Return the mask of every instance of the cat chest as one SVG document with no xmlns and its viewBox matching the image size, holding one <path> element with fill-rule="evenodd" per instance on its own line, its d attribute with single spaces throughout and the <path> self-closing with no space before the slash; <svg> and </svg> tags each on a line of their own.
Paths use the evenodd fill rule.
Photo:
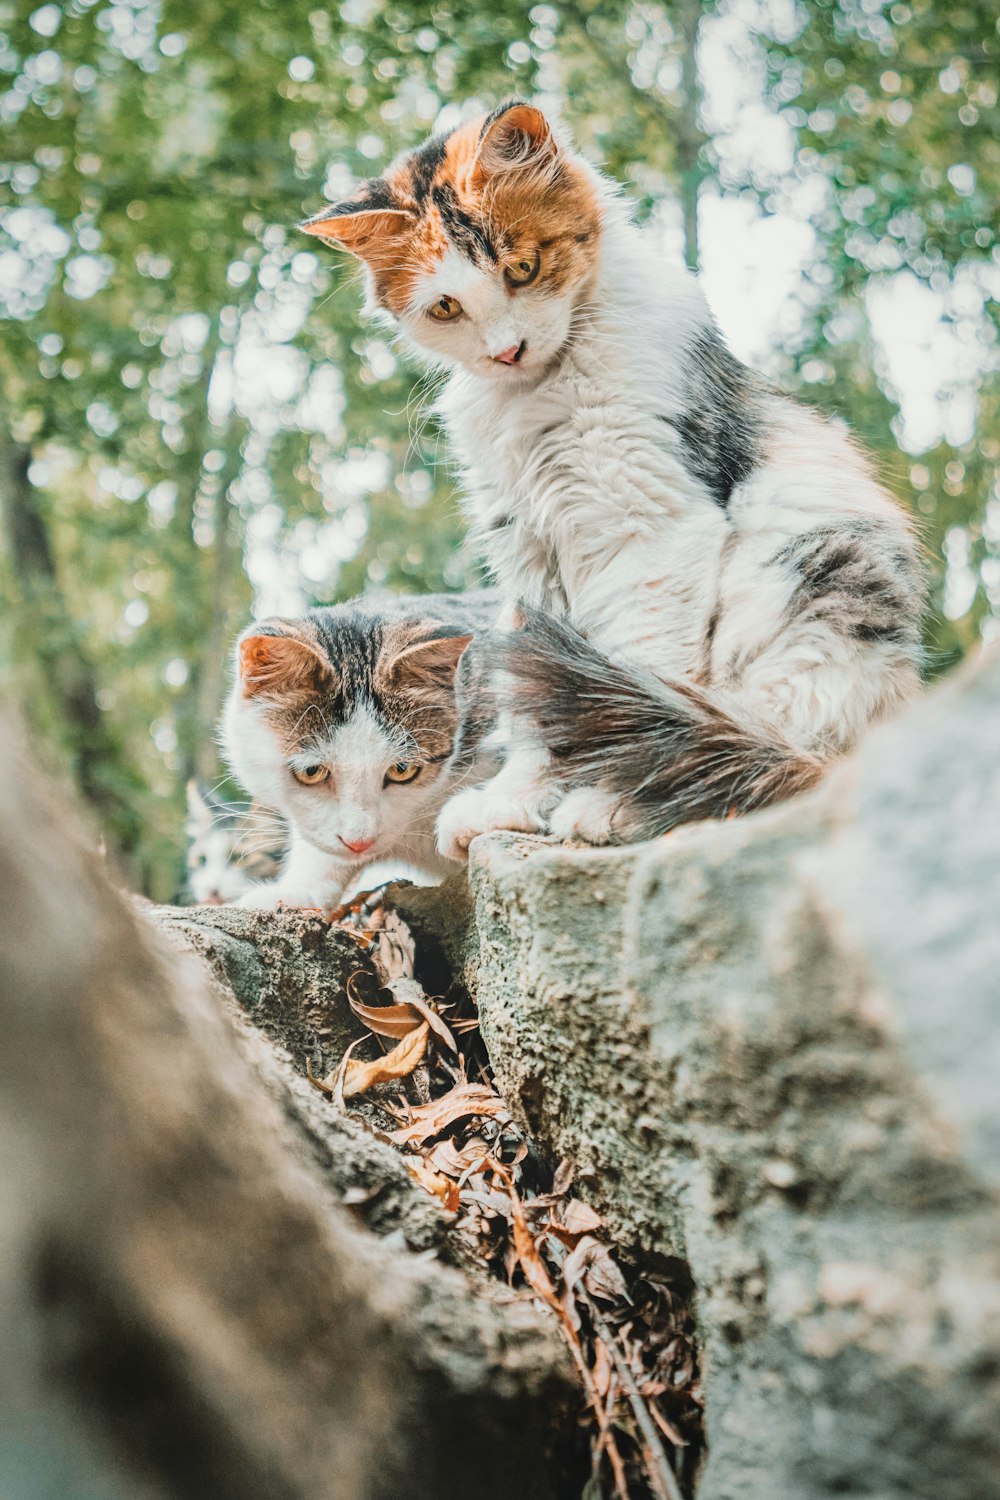
<svg viewBox="0 0 1000 1500">
<path fill-rule="evenodd" d="M 627 402 L 578 404 L 569 413 L 542 409 L 530 419 L 512 420 L 510 412 L 491 423 L 463 423 L 456 442 L 466 473 L 470 510 L 485 531 L 516 523 L 520 530 L 566 550 L 582 534 L 605 528 L 662 533 L 666 525 L 705 504 L 704 489 L 692 480 L 679 458 L 671 430 L 658 418 L 635 412 Z"/>
</svg>

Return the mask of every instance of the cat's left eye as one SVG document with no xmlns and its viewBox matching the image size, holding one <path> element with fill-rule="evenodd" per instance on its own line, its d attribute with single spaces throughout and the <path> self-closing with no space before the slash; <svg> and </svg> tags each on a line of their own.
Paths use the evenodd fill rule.
<svg viewBox="0 0 1000 1500">
<path fill-rule="evenodd" d="M 453 320 L 459 316 L 463 311 L 461 303 L 454 297 L 444 295 L 428 309 L 428 314 L 436 320 L 444 322 Z"/>
<path fill-rule="evenodd" d="M 508 284 L 514 287 L 528 286 L 536 277 L 540 268 L 540 253 L 536 250 L 532 254 L 522 256 L 504 268 L 504 276 Z"/>
<path fill-rule="evenodd" d="M 385 774 L 385 783 L 404 784 L 413 781 L 419 773 L 421 768 L 420 763 L 401 761 L 390 766 Z"/>
<path fill-rule="evenodd" d="M 292 768 L 292 774 L 299 783 L 306 785 L 317 785 L 327 780 L 330 775 L 329 767 L 321 765 L 312 765 L 302 769 Z"/>
</svg>

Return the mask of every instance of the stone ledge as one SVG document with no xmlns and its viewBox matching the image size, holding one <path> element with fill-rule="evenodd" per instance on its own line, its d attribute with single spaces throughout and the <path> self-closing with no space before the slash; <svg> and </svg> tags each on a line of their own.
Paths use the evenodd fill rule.
<svg viewBox="0 0 1000 1500">
<path fill-rule="evenodd" d="M 698 1500 L 812 1500 L 831 1495 L 977 1500 L 1000 1494 L 1000 1216 L 994 1192 L 1000 1157 L 997 897 L 1000 879 L 1000 654 L 992 653 L 868 738 L 860 752 L 810 797 L 738 822 L 687 828 L 647 846 L 603 851 L 571 850 L 512 835 L 477 840 L 471 865 L 477 917 L 466 962 L 499 1086 L 548 1152 L 576 1160 L 579 1184 L 625 1242 L 688 1260 L 697 1290 L 706 1375 L 708 1458 Z"/>
</svg>

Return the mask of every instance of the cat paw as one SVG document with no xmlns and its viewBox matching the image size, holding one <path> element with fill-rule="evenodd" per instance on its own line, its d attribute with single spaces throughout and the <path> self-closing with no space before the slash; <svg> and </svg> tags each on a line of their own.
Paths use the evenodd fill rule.
<svg viewBox="0 0 1000 1500">
<path fill-rule="evenodd" d="M 548 819 L 550 833 L 561 842 L 578 842 L 590 845 L 606 845 L 616 842 L 613 827 L 614 815 L 620 800 L 597 788 L 581 787 L 568 792 L 554 808 Z"/>
<path fill-rule="evenodd" d="M 313 907 L 319 904 L 312 895 L 302 890 L 283 886 L 278 882 L 269 884 L 265 883 L 252 887 L 232 904 L 245 909 L 274 911 L 283 908 Z"/>
<path fill-rule="evenodd" d="M 500 830 L 533 833 L 541 832 L 544 826 L 541 816 L 530 807 L 526 801 L 513 798 L 509 795 L 492 793 L 487 789 L 473 789 L 456 794 L 442 809 L 437 822 L 437 849 L 444 858 L 460 862 L 467 860 L 470 843 L 478 834 Z"/>
</svg>

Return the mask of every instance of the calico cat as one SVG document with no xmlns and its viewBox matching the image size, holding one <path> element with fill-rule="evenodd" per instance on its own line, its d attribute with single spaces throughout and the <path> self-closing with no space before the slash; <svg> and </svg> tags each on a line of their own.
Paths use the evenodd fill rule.
<svg viewBox="0 0 1000 1500">
<path fill-rule="evenodd" d="M 228 802 L 191 780 L 186 787 L 187 817 L 185 828 L 188 838 L 186 897 L 192 904 L 228 904 L 243 896 L 256 881 L 271 879 L 277 875 L 287 852 L 287 829 L 281 819 L 263 809 L 243 803 Z"/>
<path fill-rule="evenodd" d="M 334 905 L 360 868 L 392 857 L 435 875 L 451 868 L 435 847 L 435 821 L 444 802 L 469 779 L 480 779 L 494 767 L 482 744 L 490 723 L 490 708 L 471 671 L 459 670 L 464 650 L 477 631 L 485 631 L 496 616 L 497 599 L 486 593 L 352 601 L 348 604 L 312 610 L 302 618 L 260 621 L 246 629 L 237 642 L 235 679 L 223 719 L 223 747 L 232 770 L 256 801 L 283 816 L 290 828 L 290 851 L 278 880 L 252 888 L 238 903 L 250 907 Z M 459 717 L 456 677 L 461 675 L 467 710 Z"/>
<path fill-rule="evenodd" d="M 538 829 L 599 842 L 655 835 L 683 821 L 752 809 L 814 784 L 828 762 L 918 688 L 924 582 L 911 527 L 843 426 L 775 391 L 729 353 L 693 276 L 664 263 L 653 240 L 631 223 L 614 186 L 577 153 L 537 108 L 516 101 L 425 144 L 303 227 L 363 259 L 370 306 L 389 316 L 417 352 L 452 371 L 438 407 L 465 474 L 471 528 L 505 598 L 503 662 L 515 715 L 506 762 L 489 786 L 464 790 L 441 813 L 441 849 L 458 858 L 476 833 L 493 828 Z"/>
</svg>

